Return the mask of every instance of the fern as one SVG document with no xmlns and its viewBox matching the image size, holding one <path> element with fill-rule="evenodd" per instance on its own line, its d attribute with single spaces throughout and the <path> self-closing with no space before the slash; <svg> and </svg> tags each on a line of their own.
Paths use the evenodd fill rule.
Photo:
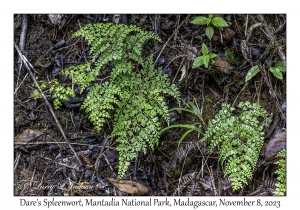
<svg viewBox="0 0 300 210">
<path fill-rule="evenodd" d="M 232 115 L 235 110 L 236 109 L 225 103 L 222 104 L 222 108 L 212 121 L 210 123 L 204 136 L 201 141 L 209 140 L 210 144 L 209 150 L 211 151 L 218 145 L 220 145 L 220 154 L 219 158 L 222 163 L 227 162 L 224 174 L 225 176 L 229 176 L 232 182 L 232 188 L 235 190 L 242 188 L 243 184 L 247 184 L 248 180 L 251 180 L 253 171 L 259 156 L 259 153 L 263 144 L 264 136 L 263 129 L 258 120 L 261 116 L 266 122 L 266 112 L 257 104 L 252 105 L 248 102 L 240 102 L 238 107 L 241 111 L 239 116 Z"/>
<path fill-rule="evenodd" d="M 152 150 L 158 144 L 161 128 L 161 119 L 165 120 L 169 125 L 169 119 L 168 108 L 164 99 L 164 93 L 173 96 L 180 104 L 180 97 L 179 92 L 174 84 L 171 85 L 168 77 L 163 73 L 161 68 L 157 69 L 153 69 L 153 55 L 143 60 L 142 51 L 142 46 L 146 40 L 151 39 L 159 42 L 161 41 L 158 36 L 151 32 L 146 32 L 135 26 L 106 24 L 101 23 L 92 25 L 90 24 L 83 27 L 72 35 L 75 37 L 83 37 L 87 42 L 90 47 L 90 53 L 93 58 L 89 63 L 68 67 L 59 74 L 67 76 L 71 80 L 73 85 L 80 87 L 80 94 L 89 87 L 91 87 L 81 108 L 83 110 L 89 114 L 89 119 L 94 125 L 96 130 L 100 131 L 108 119 L 113 118 L 114 127 L 111 136 L 115 137 L 118 144 L 119 158 L 118 179 L 122 178 L 131 162 L 139 151 L 146 153 L 148 145 Z M 55 85 L 50 90 L 53 94 L 55 109 L 61 106 L 61 100 L 66 100 L 68 96 L 73 96 L 76 94 L 68 87 L 64 87 Z M 100 73 L 101 68 L 110 62 L 114 65 L 110 74 L 110 81 L 99 85 L 95 80 Z"/>
<path fill-rule="evenodd" d="M 275 185 L 276 186 L 275 190 L 273 194 L 277 196 L 281 196 L 285 195 L 286 189 L 286 150 L 284 149 L 278 153 L 276 157 L 282 159 L 280 159 L 274 163 L 277 164 L 281 167 L 275 171 L 275 173 L 278 177 L 277 176 L 277 181 Z"/>
</svg>

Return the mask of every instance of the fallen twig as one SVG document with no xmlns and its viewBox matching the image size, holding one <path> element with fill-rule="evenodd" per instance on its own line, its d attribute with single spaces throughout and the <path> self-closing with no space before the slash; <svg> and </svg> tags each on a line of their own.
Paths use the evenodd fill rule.
<svg viewBox="0 0 300 210">
<path fill-rule="evenodd" d="M 277 97 L 273 88 L 272 87 L 271 83 L 270 82 L 267 78 L 267 76 L 266 76 L 263 68 L 259 65 L 258 66 L 258 67 L 261 73 L 262 74 L 265 81 L 271 93 L 271 95 L 275 100 L 278 110 L 281 112 L 282 116 L 284 119 L 285 121 L 286 119 L 286 118 L 280 107 L 280 105 Z"/>
<path fill-rule="evenodd" d="M 212 166 L 210 166 L 209 171 L 212 182 L 212 185 L 215 197 L 216 196 L 218 196 L 216 189 L 214 178 L 212 168 Z"/>
<path fill-rule="evenodd" d="M 117 178 L 116 174 L 115 174 L 113 169 L 110 163 L 105 154 L 103 154 L 103 156 L 108 165 L 112 172 L 115 178 L 116 176 Z"/>
<path fill-rule="evenodd" d="M 163 46 L 160 52 L 155 61 L 154 66 L 155 66 L 159 59 L 161 55 L 165 48 L 168 44 L 172 38 L 177 32 L 186 20 L 189 20 L 187 19 L 191 16 L 189 14 L 176 29 L 166 42 Z"/>
<path fill-rule="evenodd" d="M 20 158 L 22 154 L 20 151 L 17 151 L 15 160 L 14 171 L 15 171 L 19 163 Z"/>
<path fill-rule="evenodd" d="M 20 38 L 19 47 L 21 51 L 23 51 L 25 47 L 25 43 L 27 31 L 28 25 L 28 16 L 27 14 L 23 14 L 22 18 L 22 22 Z M 22 64 L 22 60 L 21 56 L 19 56 L 18 64 L 18 68 L 20 71 Z"/>
<path fill-rule="evenodd" d="M 52 144 L 69 144 L 66 142 L 54 142 L 45 141 L 41 142 L 14 142 L 15 145 L 35 145 Z M 92 146 L 102 148 L 113 149 L 113 150 L 117 149 L 115 147 L 107 146 L 94 145 L 82 143 L 70 142 L 71 145 L 88 146 Z"/>
<path fill-rule="evenodd" d="M 30 75 L 32 79 L 37 86 L 38 90 L 42 96 L 44 100 L 46 105 L 49 109 L 55 121 L 55 122 L 65 141 L 66 142 L 76 158 L 81 165 L 82 163 L 77 154 L 71 145 L 64 132 L 62 127 L 57 118 L 53 110 L 52 106 L 47 99 L 43 93 L 43 92 L 37 82 L 31 70 L 31 69 L 35 71 L 36 72 L 34 68 L 29 62 L 26 58 L 22 53 L 16 43 L 14 43 L 14 45 L 17 51 Z"/>
<path fill-rule="evenodd" d="M 247 31 L 245 30 L 246 37 L 244 41 L 243 39 L 241 42 L 241 46 L 242 54 L 244 58 L 247 62 L 251 63 L 250 59 L 247 57 L 249 53 L 248 45 L 248 41 L 251 35 L 253 30 L 258 27 L 262 26 L 262 24 L 260 23 L 255 23 L 257 24 L 253 24 Z"/>
<path fill-rule="evenodd" d="M 267 34 L 270 41 L 275 43 L 277 46 L 278 52 L 280 59 L 284 62 L 286 61 L 286 57 L 284 52 L 283 52 L 282 48 L 278 42 L 269 28 L 268 25 L 265 20 L 263 15 L 261 14 L 259 14 L 258 17 L 259 20 L 261 21 L 262 25 L 264 28 Z"/>
<path fill-rule="evenodd" d="M 98 169 L 100 162 L 101 157 L 104 155 L 104 149 L 106 145 L 108 138 L 109 137 L 105 136 L 105 141 L 103 145 L 103 147 L 100 152 L 95 162 L 94 167 L 95 165 L 95 170 L 98 171 Z"/>
<path fill-rule="evenodd" d="M 246 82 L 241 90 L 236 97 L 233 103 L 232 104 L 233 108 L 238 98 L 243 91 L 244 91 L 248 84 L 248 82 Z"/>
</svg>

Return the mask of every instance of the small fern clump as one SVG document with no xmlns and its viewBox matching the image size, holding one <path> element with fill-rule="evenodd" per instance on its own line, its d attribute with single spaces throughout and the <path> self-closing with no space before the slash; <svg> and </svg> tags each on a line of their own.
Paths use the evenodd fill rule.
<svg viewBox="0 0 300 210">
<path fill-rule="evenodd" d="M 280 159 L 274 163 L 277 164 L 281 167 L 275 171 L 275 173 L 277 176 L 277 181 L 275 185 L 276 187 L 274 192 L 273 195 L 277 196 L 281 196 L 285 195 L 286 189 L 286 150 L 284 149 L 278 153 L 276 157 Z"/>
<path fill-rule="evenodd" d="M 260 151 L 264 140 L 264 134 L 263 129 L 258 119 L 260 117 L 266 121 L 267 117 L 265 110 L 255 103 L 252 105 L 248 102 L 240 102 L 238 107 L 241 111 L 239 116 L 232 115 L 235 110 L 236 109 L 225 103 L 222 104 L 222 108 L 212 121 L 209 124 L 206 132 L 201 140 L 202 141 L 208 140 L 210 144 L 209 150 L 211 151 L 218 145 L 220 145 L 219 158 L 221 162 L 227 161 L 224 173 L 225 176 L 229 176 L 231 178 L 233 191 L 242 188 L 243 184 L 247 184 L 247 179 L 251 180 L 253 171 L 259 156 Z"/>
<path fill-rule="evenodd" d="M 73 85 L 80 87 L 80 95 L 87 87 L 91 87 L 86 98 L 81 107 L 85 112 L 89 113 L 89 119 L 93 124 L 98 132 L 101 130 L 108 119 L 113 117 L 114 124 L 111 136 L 115 136 L 118 143 L 117 149 L 119 152 L 119 168 L 118 179 L 122 178 L 130 163 L 139 151 L 146 152 L 148 145 L 153 149 L 158 144 L 161 128 L 160 118 L 164 119 L 169 124 L 168 108 L 164 99 L 164 93 L 174 97 L 180 103 L 179 91 L 174 84 L 171 85 L 168 76 L 162 73 L 162 68 L 153 69 L 153 55 L 144 60 L 142 53 L 142 46 L 146 40 L 153 39 L 160 42 L 161 41 L 158 36 L 151 32 L 146 32 L 135 26 L 119 25 L 98 23 L 100 24 L 90 24 L 83 27 L 72 35 L 75 37 L 82 37 L 87 41 L 90 48 L 90 54 L 94 57 L 91 61 L 87 63 L 69 67 L 63 70 L 60 74 L 69 77 Z M 57 108 L 61 105 L 60 100 L 66 100 L 68 96 L 75 96 L 74 91 L 68 87 L 54 86 L 50 90 L 54 97 L 54 106 Z M 113 67 L 110 74 L 110 81 L 99 85 L 96 80 L 100 73 L 101 68 L 107 63 L 113 63 Z"/>
</svg>

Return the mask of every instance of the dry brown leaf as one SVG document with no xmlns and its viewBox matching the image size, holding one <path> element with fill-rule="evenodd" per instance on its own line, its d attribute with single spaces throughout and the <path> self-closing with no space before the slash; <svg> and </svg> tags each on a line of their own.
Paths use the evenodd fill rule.
<svg viewBox="0 0 300 210">
<path fill-rule="evenodd" d="M 44 133 L 38 130 L 28 129 L 25 130 L 21 133 L 16 136 L 14 140 L 16 142 L 28 142 L 40 136 L 44 135 Z"/>
<path fill-rule="evenodd" d="M 222 34 L 223 35 L 223 39 L 225 43 L 227 43 L 231 41 L 232 39 L 236 34 L 233 30 L 227 27 L 225 27 Z"/>
<path fill-rule="evenodd" d="M 138 181 L 129 179 L 123 179 L 119 180 L 112 178 L 108 178 L 108 181 L 121 191 L 127 193 L 139 196 L 146 195 L 150 194 L 148 189 L 145 185 Z"/>
<path fill-rule="evenodd" d="M 265 155 L 265 159 L 267 162 L 270 161 L 275 158 L 275 157 L 282 149 L 286 148 L 286 132 L 283 132 L 276 134 L 274 138 L 270 140 L 266 148 Z"/>
<path fill-rule="evenodd" d="M 221 72 L 228 74 L 230 74 L 230 70 L 229 69 L 230 65 L 228 61 L 227 62 L 226 58 L 216 57 L 214 65 L 214 68 L 220 71 Z"/>
</svg>

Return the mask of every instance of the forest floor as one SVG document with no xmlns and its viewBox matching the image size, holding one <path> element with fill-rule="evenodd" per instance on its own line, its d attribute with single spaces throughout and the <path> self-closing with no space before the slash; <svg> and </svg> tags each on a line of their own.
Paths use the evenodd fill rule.
<svg viewBox="0 0 300 210">
<path fill-rule="evenodd" d="M 98 14 L 54 15 L 16 15 L 14 22 L 14 41 L 27 61 L 32 65 L 30 75 L 15 46 L 14 63 L 14 132 L 15 138 L 14 161 L 14 194 L 26 196 L 33 195 L 118 195 L 154 195 L 158 196 L 183 195 L 231 195 L 235 196 L 256 195 L 273 195 L 277 177 L 275 172 L 277 168 L 275 155 L 285 147 L 286 113 L 286 72 L 272 72 L 281 62 L 285 62 L 286 36 L 286 16 L 281 14 L 263 15 L 248 15 L 220 14 L 212 16 L 224 19 L 228 25 L 221 30 L 215 28 L 211 41 L 206 35 L 206 25 L 197 25 L 189 23 L 196 17 L 209 15 L 166 15 L 107 15 Z M 230 179 L 224 175 L 224 165 L 219 160 L 219 152 L 215 150 L 208 154 L 206 146 L 198 143 L 202 135 L 194 131 L 178 145 L 179 140 L 186 130 L 181 128 L 167 130 L 161 135 L 159 145 L 152 150 L 148 149 L 147 154 L 140 152 L 129 167 L 123 180 L 115 180 L 118 169 L 118 154 L 116 142 L 110 136 L 112 125 L 110 121 L 101 132 L 96 132 L 88 119 L 88 115 L 79 109 L 78 102 L 66 104 L 60 109 L 53 109 L 57 121 L 53 117 L 52 110 L 43 98 L 36 99 L 35 94 L 39 91 L 32 80 L 48 82 L 54 78 L 59 78 L 59 72 L 66 67 L 89 60 L 87 44 L 78 38 L 72 38 L 72 34 L 84 25 L 97 22 L 135 25 L 146 31 L 152 31 L 160 37 L 163 42 L 153 45 L 144 44 L 145 52 L 155 51 L 156 67 L 162 67 L 164 72 L 179 89 L 181 94 L 181 107 L 186 107 L 187 102 L 193 102 L 200 111 L 207 126 L 221 108 L 222 103 L 227 103 L 235 107 L 241 102 L 257 103 L 266 110 L 269 122 L 264 127 L 264 143 L 251 179 L 239 190 L 233 190 Z M 195 58 L 203 54 L 202 47 L 203 42 L 208 48 L 210 53 L 216 54 L 214 61 L 207 69 L 204 65 L 192 69 Z M 192 115 L 172 110 L 170 117 L 172 124 L 192 124 L 196 121 Z M 259 70 L 256 75 L 245 81 L 249 71 L 256 66 Z M 48 89 L 42 92 L 51 105 L 54 103 Z M 84 164 L 80 165 L 68 145 L 72 146 Z M 57 123 L 58 120 L 69 142 L 66 142 Z M 167 101 L 170 109 L 179 106 L 173 101 Z M 107 77 L 105 70 L 99 75 L 99 79 Z M 100 163 L 98 168 L 93 167 L 97 159 Z M 271 147 L 270 142 L 277 146 Z"/>
</svg>

